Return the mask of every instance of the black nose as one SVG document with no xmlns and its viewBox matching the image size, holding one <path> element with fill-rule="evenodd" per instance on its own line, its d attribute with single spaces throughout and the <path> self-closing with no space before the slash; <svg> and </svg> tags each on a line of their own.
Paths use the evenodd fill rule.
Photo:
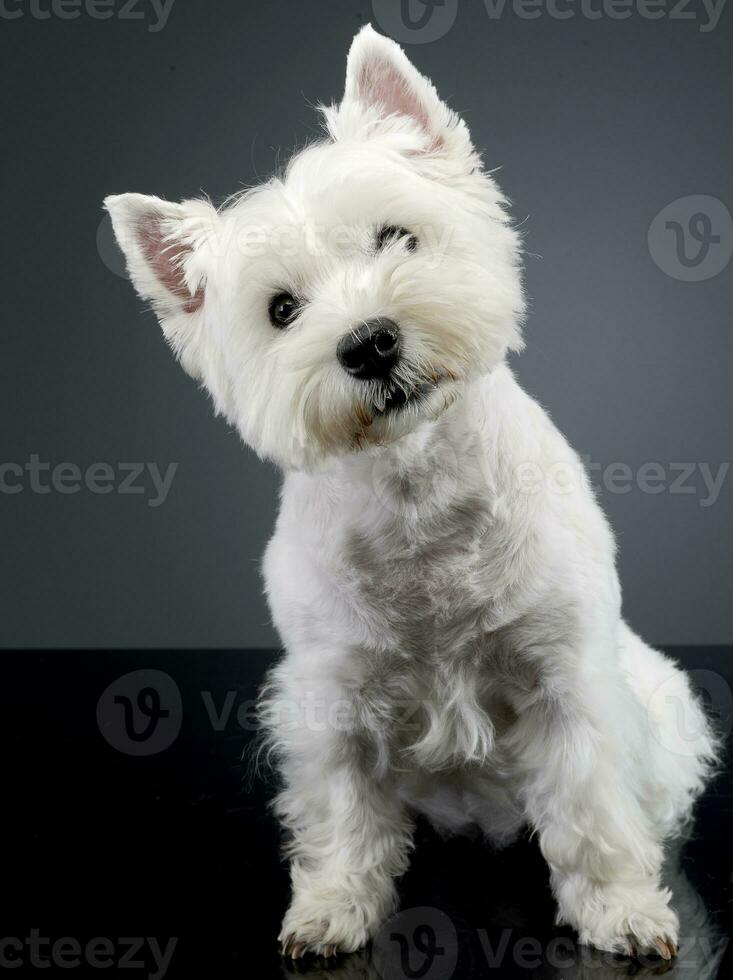
<svg viewBox="0 0 733 980">
<path fill-rule="evenodd" d="M 340 339 L 337 349 L 337 356 L 340 363 L 349 374 L 360 380 L 387 379 L 398 361 L 400 350 L 399 328 L 395 322 L 386 318 L 378 318 L 362 324 Z"/>
</svg>

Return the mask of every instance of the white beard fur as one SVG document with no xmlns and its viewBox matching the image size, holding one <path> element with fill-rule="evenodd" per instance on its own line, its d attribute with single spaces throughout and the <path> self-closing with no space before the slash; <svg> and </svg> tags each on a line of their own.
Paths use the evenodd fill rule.
<svg viewBox="0 0 733 980">
<path fill-rule="evenodd" d="M 685 675 L 671 660 L 644 644 L 623 621 L 613 538 L 576 456 L 539 406 L 520 390 L 506 364 L 506 353 L 520 349 L 523 305 L 518 240 L 500 191 L 481 163 L 465 126 L 395 44 L 366 27 L 351 45 L 343 102 L 324 110 L 328 136 L 295 156 L 284 175 L 215 209 L 207 200 L 173 203 L 133 193 L 105 201 L 137 291 L 153 306 L 172 349 L 247 443 L 285 470 L 280 515 L 264 562 L 268 601 L 287 652 L 262 697 L 262 717 L 283 782 L 276 809 L 288 833 L 293 894 L 280 937 L 285 954 L 352 952 L 367 943 L 396 902 L 395 880 L 407 866 L 415 812 L 449 833 L 474 824 L 499 843 L 530 826 L 549 865 L 559 921 L 575 927 L 581 941 L 605 950 L 675 955 L 679 922 L 660 879 L 665 843 L 684 826 L 716 758 L 717 743 Z M 337 343 L 357 324 L 384 315 L 399 324 L 403 345 L 397 380 L 404 391 L 423 390 L 423 398 L 385 414 L 385 389 L 353 379 L 337 364 Z M 284 289 L 298 298 L 298 316 L 288 329 L 274 329 L 269 302 Z M 408 250 L 403 239 L 376 247 L 376 228 L 405 226 L 420 245 Z M 308 242 L 317 227 L 339 231 L 341 245 L 323 252 Z M 255 252 L 240 246 L 252 228 L 265 233 Z"/>
</svg>

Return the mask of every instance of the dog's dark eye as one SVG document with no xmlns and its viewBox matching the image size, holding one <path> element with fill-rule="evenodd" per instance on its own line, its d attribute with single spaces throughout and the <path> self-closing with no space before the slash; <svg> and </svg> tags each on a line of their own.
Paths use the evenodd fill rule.
<svg viewBox="0 0 733 980">
<path fill-rule="evenodd" d="M 394 242 L 404 239 L 404 244 L 408 251 L 415 251 L 418 245 L 417 237 L 404 227 L 385 225 L 380 228 L 377 233 L 376 244 L 377 252 Z"/>
<path fill-rule="evenodd" d="M 289 326 L 297 317 L 300 311 L 300 304 L 291 294 L 283 292 L 278 294 L 271 300 L 269 308 L 269 314 L 272 324 L 280 329 Z"/>
</svg>

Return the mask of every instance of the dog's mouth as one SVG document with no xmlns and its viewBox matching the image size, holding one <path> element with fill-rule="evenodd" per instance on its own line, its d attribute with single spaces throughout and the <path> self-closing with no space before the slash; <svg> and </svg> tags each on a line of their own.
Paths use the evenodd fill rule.
<svg viewBox="0 0 733 980">
<path fill-rule="evenodd" d="M 355 406 L 355 421 L 360 425 L 354 436 L 354 448 L 361 449 L 367 443 L 375 441 L 380 443 L 385 435 L 385 428 L 378 424 L 372 429 L 373 424 L 381 421 L 386 424 L 393 418 L 398 427 L 410 411 L 416 418 L 422 414 L 435 418 L 455 401 L 458 378 L 452 372 L 442 371 L 409 383 L 392 381 L 381 385 L 373 391 L 368 403 Z M 436 399 L 432 396 L 439 392 L 442 398 Z"/>
<path fill-rule="evenodd" d="M 439 387 L 437 378 L 434 382 L 425 380 L 408 389 L 395 385 L 390 386 L 383 398 L 375 399 L 374 409 L 377 416 L 385 416 L 399 412 L 408 406 L 416 405 L 423 401 Z"/>
</svg>

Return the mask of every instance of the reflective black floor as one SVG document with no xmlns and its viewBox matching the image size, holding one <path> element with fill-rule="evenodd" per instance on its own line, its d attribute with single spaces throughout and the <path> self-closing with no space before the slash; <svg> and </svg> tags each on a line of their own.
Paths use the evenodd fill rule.
<svg viewBox="0 0 733 980">
<path fill-rule="evenodd" d="M 250 775 L 247 748 L 254 736 L 252 701 L 274 654 L 267 652 L 90 652 L 0 653 L 3 763 L 0 970 L 14 967 L 16 974 L 113 975 L 272 978 L 302 974 L 349 980 L 447 980 L 451 977 L 550 978 L 557 980 L 659 975 L 667 964 L 616 961 L 577 947 L 571 931 L 555 929 L 546 870 L 535 844 L 527 840 L 493 854 L 480 840 L 441 840 L 421 824 L 411 868 L 401 884 L 402 911 L 384 927 L 370 952 L 343 958 L 331 965 L 305 960 L 296 969 L 280 960 L 275 939 L 288 894 L 287 874 L 278 857 L 279 833 L 266 808 L 272 787 Z M 728 946 L 733 898 L 733 780 L 725 771 L 700 805 L 694 836 L 670 863 L 668 878 L 682 922 L 682 954 L 666 975 L 694 980 L 733 977 L 733 954 Z M 673 650 L 693 672 L 727 733 L 733 724 L 733 648 Z"/>
</svg>

